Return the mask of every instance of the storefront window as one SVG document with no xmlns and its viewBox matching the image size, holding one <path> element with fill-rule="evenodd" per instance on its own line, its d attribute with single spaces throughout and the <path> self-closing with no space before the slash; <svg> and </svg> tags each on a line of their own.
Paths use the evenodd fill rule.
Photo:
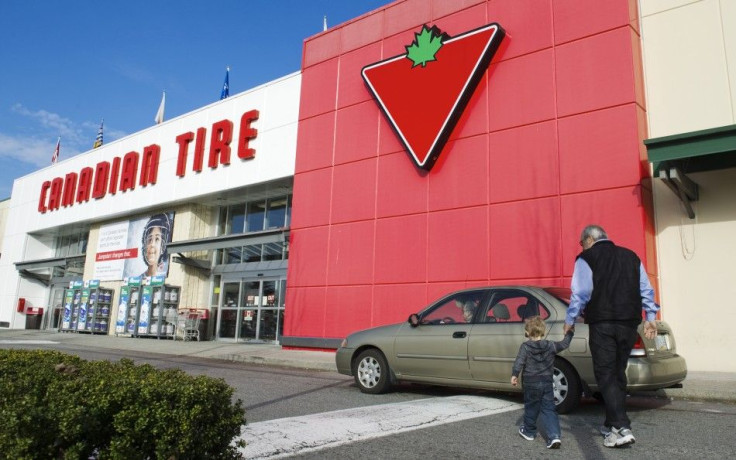
<svg viewBox="0 0 736 460">
<path fill-rule="evenodd" d="M 288 227 L 291 207 L 291 195 L 277 197 L 243 203 L 221 208 L 220 217 L 220 235 L 230 234 L 247 233 Z M 263 244 L 257 244 L 241 247 L 239 246 L 217 250 L 217 264 L 235 264 L 288 259 L 288 242 L 274 242 Z"/>
<path fill-rule="evenodd" d="M 266 205 L 266 201 L 250 202 L 247 206 L 247 225 L 246 232 L 254 232 L 264 230 L 264 224 Z"/>
<path fill-rule="evenodd" d="M 245 206 L 241 204 L 242 205 L 233 205 L 228 208 L 228 223 L 226 231 L 227 234 L 235 234 L 244 232 L 245 212 Z"/>
<path fill-rule="evenodd" d="M 85 254 L 86 252 L 88 237 L 88 230 L 86 229 L 82 231 L 64 235 L 61 235 L 56 238 L 56 244 L 55 257 L 71 257 Z"/>
<path fill-rule="evenodd" d="M 240 263 L 241 259 L 242 247 L 233 247 L 225 249 L 225 258 L 224 263 L 229 264 Z"/>
<path fill-rule="evenodd" d="M 261 261 L 261 257 L 262 245 L 258 244 L 259 245 L 251 245 L 243 247 L 243 262 L 257 262 Z"/>
<path fill-rule="evenodd" d="M 284 243 L 277 242 L 279 243 L 268 243 L 263 245 L 263 261 L 276 260 L 280 260 L 284 259 Z"/>
<path fill-rule="evenodd" d="M 287 197 L 280 198 L 272 199 L 268 201 L 266 220 L 266 229 L 285 227 L 286 225 L 287 209 Z"/>
</svg>

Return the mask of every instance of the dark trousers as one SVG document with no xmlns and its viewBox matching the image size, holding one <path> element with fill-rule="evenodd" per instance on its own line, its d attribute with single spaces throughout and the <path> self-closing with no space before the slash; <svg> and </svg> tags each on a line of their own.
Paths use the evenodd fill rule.
<svg viewBox="0 0 736 460">
<path fill-rule="evenodd" d="M 524 396 L 524 408 L 523 425 L 527 433 L 533 436 L 537 433 L 537 418 L 540 417 L 547 434 L 548 440 L 560 438 L 560 428 L 558 416 L 554 401 L 553 384 L 550 380 L 546 382 L 523 382 Z"/>
<path fill-rule="evenodd" d="M 597 322 L 589 325 L 590 345 L 595 377 L 604 402 L 606 412 L 605 425 L 609 427 L 624 428 L 630 428 L 630 420 L 627 415 L 625 406 L 627 379 L 625 374 L 629 355 L 636 341 L 638 333 L 635 326 L 614 322 Z"/>
</svg>

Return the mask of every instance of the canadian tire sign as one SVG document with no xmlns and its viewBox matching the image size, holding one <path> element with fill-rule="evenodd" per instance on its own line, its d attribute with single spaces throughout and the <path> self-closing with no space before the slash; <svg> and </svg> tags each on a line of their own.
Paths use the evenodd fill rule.
<svg viewBox="0 0 736 460">
<path fill-rule="evenodd" d="M 505 34 L 500 25 L 493 23 L 453 37 L 442 32 L 436 27 L 423 26 L 420 32 L 415 33 L 415 40 L 406 47 L 406 53 L 367 66 L 362 69 L 362 77 L 388 120 L 418 167 L 430 170 L 437 159 L 457 122 L 488 67 Z"/>
</svg>

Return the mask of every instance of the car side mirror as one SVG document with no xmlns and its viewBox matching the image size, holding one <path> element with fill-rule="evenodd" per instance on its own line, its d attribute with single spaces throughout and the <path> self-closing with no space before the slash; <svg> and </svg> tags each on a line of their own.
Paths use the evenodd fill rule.
<svg viewBox="0 0 736 460">
<path fill-rule="evenodd" d="M 408 319 L 408 323 L 412 326 L 410 327 L 417 327 L 420 323 L 419 316 L 415 313 L 413 314 L 411 314 Z"/>
</svg>

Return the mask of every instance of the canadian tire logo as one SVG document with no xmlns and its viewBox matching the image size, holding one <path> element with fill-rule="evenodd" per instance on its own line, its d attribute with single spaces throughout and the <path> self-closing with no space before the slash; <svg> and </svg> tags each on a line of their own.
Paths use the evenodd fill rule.
<svg viewBox="0 0 736 460">
<path fill-rule="evenodd" d="M 497 23 L 493 23 L 453 37 L 442 32 L 436 27 L 423 26 L 420 32 L 415 33 L 415 40 L 406 47 L 406 53 L 367 66 L 362 69 L 362 77 L 388 120 L 418 167 L 428 170 L 433 166 L 472 95 L 479 83 L 505 35 L 505 31 Z"/>
</svg>

